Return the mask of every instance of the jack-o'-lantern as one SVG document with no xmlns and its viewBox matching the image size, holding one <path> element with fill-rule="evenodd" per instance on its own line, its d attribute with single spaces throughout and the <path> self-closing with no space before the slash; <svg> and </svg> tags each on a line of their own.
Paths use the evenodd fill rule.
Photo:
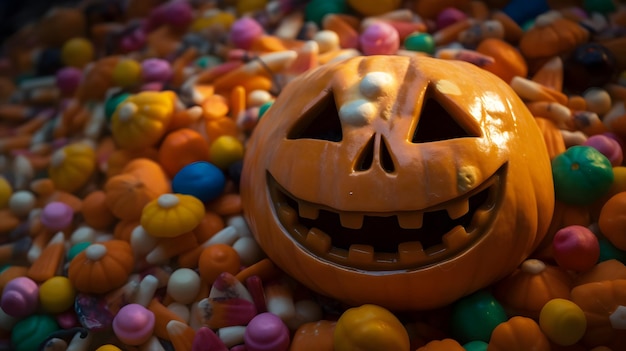
<svg viewBox="0 0 626 351">
<path fill-rule="evenodd" d="M 270 259 L 290 275 L 311 289 L 351 305 L 370 303 L 393 309 L 427 309 L 446 305 L 507 275 L 529 256 L 544 236 L 550 221 L 554 204 L 554 192 L 549 156 L 540 131 L 528 110 L 512 89 L 493 74 L 466 63 L 423 57 L 381 56 L 363 56 L 321 66 L 292 80 L 262 118 L 249 139 L 242 172 L 241 191 L 245 216 L 255 237 Z"/>
</svg>

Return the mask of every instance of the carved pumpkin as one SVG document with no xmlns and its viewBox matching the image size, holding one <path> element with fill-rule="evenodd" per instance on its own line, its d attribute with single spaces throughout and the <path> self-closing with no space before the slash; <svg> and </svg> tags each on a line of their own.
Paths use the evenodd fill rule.
<svg viewBox="0 0 626 351">
<path fill-rule="evenodd" d="M 533 250 L 542 239 L 551 219 L 554 203 L 552 177 L 547 149 L 533 118 L 519 98 L 501 79 L 470 64 L 424 57 L 368 56 L 327 64 L 295 78 L 263 116 L 249 140 L 242 170 L 241 191 L 245 215 L 252 231 L 262 248 L 275 263 L 300 282 L 318 292 L 352 305 L 371 303 L 394 309 L 424 309 L 442 306 L 490 284 L 512 272 Z"/>
</svg>

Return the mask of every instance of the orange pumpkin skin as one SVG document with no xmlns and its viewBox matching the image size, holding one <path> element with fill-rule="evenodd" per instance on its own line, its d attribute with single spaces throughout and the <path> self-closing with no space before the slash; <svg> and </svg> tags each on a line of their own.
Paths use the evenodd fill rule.
<svg viewBox="0 0 626 351">
<path fill-rule="evenodd" d="M 509 86 L 490 73 L 465 63 L 422 57 L 366 56 L 322 66 L 293 80 L 259 122 L 248 142 L 241 179 L 241 192 L 245 215 L 255 237 L 270 259 L 294 278 L 315 291 L 352 305 L 371 303 L 391 309 L 428 309 L 446 305 L 509 274 L 529 255 L 542 239 L 549 225 L 554 205 L 553 186 L 549 157 L 540 132 L 527 108 Z M 444 212 L 463 214 L 469 197 L 470 210 L 454 222 Z M 446 222 L 445 229 L 434 224 Z"/>
</svg>

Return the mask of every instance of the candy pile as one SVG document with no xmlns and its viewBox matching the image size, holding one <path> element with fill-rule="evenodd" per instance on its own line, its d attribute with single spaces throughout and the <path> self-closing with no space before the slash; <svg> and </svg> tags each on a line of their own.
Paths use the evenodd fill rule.
<svg viewBox="0 0 626 351">
<path fill-rule="evenodd" d="M 623 156 L 626 138 L 626 7 L 615 1 L 473 0 L 344 0 L 278 1 L 144 0 L 111 1 L 95 0 L 55 9 L 35 23 L 26 25 L 4 43 L 0 64 L 0 284 L 0 350 L 52 350 L 301 351 L 386 350 L 625 350 L 626 344 L 626 167 Z M 308 290 L 280 270 L 263 254 L 244 220 L 238 186 L 248 137 L 276 97 L 294 77 L 321 65 L 351 57 L 376 54 L 432 57 L 470 62 L 500 77 L 523 99 L 543 133 L 552 163 L 556 204 L 549 232 L 534 254 L 506 278 L 451 305 L 433 311 L 390 311 L 377 305 L 345 306 Z"/>
</svg>

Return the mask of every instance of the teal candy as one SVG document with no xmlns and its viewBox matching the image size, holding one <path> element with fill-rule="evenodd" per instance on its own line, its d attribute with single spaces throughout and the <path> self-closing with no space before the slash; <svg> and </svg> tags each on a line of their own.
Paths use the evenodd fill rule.
<svg viewBox="0 0 626 351">
<path fill-rule="evenodd" d="M 328 14 L 340 14 L 348 12 L 348 6 L 345 0 L 312 0 L 306 5 L 305 10 L 305 20 L 314 22 L 321 28 L 322 26 L 322 21 L 324 16 Z"/>
<path fill-rule="evenodd" d="M 269 101 L 260 106 L 258 114 L 258 118 L 260 119 L 273 103 L 273 101 Z"/>
<path fill-rule="evenodd" d="M 612 184 L 614 179 L 613 169 L 611 164 L 607 157 L 591 146 L 576 145 L 568 148 L 566 151 L 554 157 L 552 161 L 552 169 L 555 191 L 555 198 L 567 204 L 583 206 L 588 205 L 606 195 Z"/>
<path fill-rule="evenodd" d="M 404 45 L 407 50 L 427 53 L 432 55 L 435 51 L 435 44 L 433 38 L 430 34 L 426 33 L 413 33 L 405 38 Z"/>
<path fill-rule="evenodd" d="M 16 323 L 12 330 L 11 339 L 14 351 L 31 351 L 38 350 L 41 343 L 45 341 L 50 334 L 60 329 L 60 328 L 54 318 L 48 315 L 36 314 L 23 319 Z"/>
<path fill-rule="evenodd" d="M 107 99 L 106 99 L 104 107 L 105 109 L 105 115 L 107 123 L 110 123 L 112 117 L 118 105 L 126 99 L 131 94 L 127 93 L 122 93 L 113 96 Z"/>
<path fill-rule="evenodd" d="M 494 329 L 501 323 L 506 322 L 508 318 L 501 304 L 487 291 L 481 290 L 457 301 L 453 306 L 451 318 L 451 332 L 454 339 L 463 344 L 473 341 L 481 341 L 488 342 Z"/>
<path fill-rule="evenodd" d="M 483 341 L 472 341 L 463 345 L 463 348 L 467 351 L 486 351 L 489 344 Z"/>
<path fill-rule="evenodd" d="M 599 244 L 600 248 L 600 256 L 598 261 L 601 262 L 609 260 L 614 259 L 626 264 L 626 251 L 623 251 L 617 248 L 607 239 L 602 237 L 598 239 Z"/>
<path fill-rule="evenodd" d="M 69 249 L 68 254 L 68 261 L 70 261 L 77 255 L 88 247 L 91 243 L 89 242 L 81 242 L 74 245 Z"/>
<path fill-rule="evenodd" d="M 583 0 L 583 7 L 586 11 L 591 13 L 595 12 L 603 14 L 608 14 L 616 11 L 617 9 L 616 5 L 616 1 L 610 0 Z"/>
</svg>

